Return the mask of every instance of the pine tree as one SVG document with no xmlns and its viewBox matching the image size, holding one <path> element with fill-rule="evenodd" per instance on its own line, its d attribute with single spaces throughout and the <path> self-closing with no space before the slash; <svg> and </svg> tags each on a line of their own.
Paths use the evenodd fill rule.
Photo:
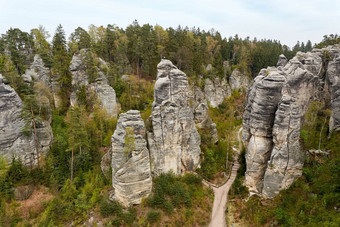
<svg viewBox="0 0 340 227">
<path fill-rule="evenodd" d="M 60 24 L 57 28 L 52 42 L 53 46 L 52 50 L 53 52 L 53 66 L 52 71 L 57 80 L 60 87 L 60 92 L 61 100 L 63 100 L 62 106 L 62 110 L 66 110 L 69 105 L 69 99 L 71 87 L 72 78 L 69 69 L 70 61 L 71 59 L 67 52 L 66 45 L 65 32 Z"/>
<path fill-rule="evenodd" d="M 89 140 L 86 128 L 87 120 L 86 112 L 85 111 L 83 107 L 75 106 L 69 109 L 67 113 L 66 120 L 67 125 L 68 123 L 69 147 L 72 153 L 71 164 L 71 181 L 73 181 L 74 171 L 74 153 L 79 151 L 81 153 L 88 148 L 89 148 Z"/>
</svg>

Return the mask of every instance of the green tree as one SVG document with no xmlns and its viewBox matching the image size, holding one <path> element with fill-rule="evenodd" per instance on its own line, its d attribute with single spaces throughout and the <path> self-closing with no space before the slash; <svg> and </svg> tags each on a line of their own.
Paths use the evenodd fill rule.
<svg viewBox="0 0 340 227">
<path fill-rule="evenodd" d="M 74 174 L 73 172 L 74 168 L 74 153 L 79 151 L 81 153 L 86 150 L 90 147 L 88 135 L 86 128 L 87 120 L 87 118 L 85 110 L 83 107 L 75 106 L 74 107 L 70 107 L 68 111 L 65 119 L 68 126 L 68 132 L 69 138 L 68 136 L 69 148 L 72 152 L 71 165 L 71 182 L 73 182 L 73 178 Z"/>
<path fill-rule="evenodd" d="M 42 59 L 43 60 L 46 67 L 51 68 L 52 66 L 53 60 L 51 47 L 48 41 L 47 40 L 50 36 L 49 34 L 41 24 L 38 28 L 35 28 L 31 30 L 31 36 L 33 37 L 34 43 L 34 47 L 35 53 L 39 54 Z"/>
<path fill-rule="evenodd" d="M 90 36 L 87 32 L 87 31 L 80 27 L 79 26 L 76 30 L 75 28 L 75 32 L 71 34 L 71 40 L 75 40 L 77 42 L 79 50 L 85 48 L 90 48 L 91 46 L 91 40 Z"/>
<path fill-rule="evenodd" d="M 26 67 L 25 63 L 27 58 L 32 51 L 34 43 L 32 37 L 29 33 L 21 31 L 20 29 L 16 28 L 10 28 L 6 33 L 6 34 L 2 36 L 5 45 L 5 49 L 9 51 L 11 58 L 11 59 L 17 70 L 18 74 L 23 74 L 25 71 Z"/>
<path fill-rule="evenodd" d="M 71 87 L 72 78 L 69 69 L 70 61 L 71 59 L 67 52 L 66 45 L 65 33 L 61 25 L 59 25 L 56 30 L 55 34 L 53 38 L 53 66 L 52 71 L 53 75 L 57 80 L 60 87 L 60 92 L 61 100 L 63 101 L 62 106 L 62 110 L 66 110 L 69 105 L 69 99 Z"/>
</svg>

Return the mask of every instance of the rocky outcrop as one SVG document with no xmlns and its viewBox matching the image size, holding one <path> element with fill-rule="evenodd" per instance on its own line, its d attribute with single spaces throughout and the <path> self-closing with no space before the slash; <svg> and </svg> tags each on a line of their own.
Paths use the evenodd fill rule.
<svg viewBox="0 0 340 227">
<path fill-rule="evenodd" d="M 108 179 L 112 177 L 110 177 L 111 175 L 110 171 L 111 169 L 112 153 L 111 148 L 102 156 L 102 157 L 100 166 L 103 174 L 107 180 Z"/>
<path fill-rule="evenodd" d="M 15 187 L 15 188 L 13 192 L 15 200 L 20 201 L 28 199 L 32 194 L 34 190 L 34 185 L 22 185 L 24 186 L 19 186 Z"/>
<path fill-rule="evenodd" d="M 99 102 L 102 109 L 106 109 L 107 113 L 112 117 L 116 117 L 119 110 L 115 91 L 108 83 L 107 77 L 104 72 L 107 67 L 107 63 L 101 59 L 96 57 L 88 49 L 83 49 L 78 52 L 74 54 L 70 66 L 70 70 L 72 74 L 72 86 L 74 87 L 73 91 L 71 95 L 71 105 L 77 105 L 77 97 L 76 92 L 83 86 L 85 86 L 87 95 L 89 97 L 94 93 Z M 90 78 L 87 72 L 87 64 L 91 64 L 96 72 L 95 78 Z M 90 63 L 87 62 L 93 61 Z"/>
<path fill-rule="evenodd" d="M 299 142 L 301 125 L 303 117 L 311 101 L 315 99 L 319 100 L 324 98 L 325 71 L 329 82 L 330 93 L 334 94 L 331 99 L 332 104 L 333 116 L 338 116 L 337 88 L 340 69 L 335 66 L 337 60 L 336 56 L 340 53 L 340 48 L 338 45 L 321 50 L 316 49 L 311 52 L 305 53 L 300 52 L 283 67 L 270 67 L 263 69 L 255 79 L 253 84 L 248 91 L 246 108 L 244 113 L 243 126 L 243 138 L 246 148 L 246 158 L 247 166 L 245 184 L 249 187 L 251 192 L 261 194 L 265 197 L 271 198 L 278 194 L 280 190 L 288 188 L 301 174 L 305 157 L 305 153 L 301 148 Z M 329 65 L 328 70 L 324 57 L 326 52 L 330 53 L 332 60 Z"/>
<path fill-rule="evenodd" d="M 158 71 L 154 94 L 155 98 L 152 108 L 151 120 L 153 131 L 148 133 L 149 146 L 153 173 L 157 175 L 172 171 L 176 174 L 181 174 L 187 171 L 193 171 L 200 165 L 200 137 L 195 126 L 194 115 L 189 103 L 190 95 L 188 80 L 187 76 L 168 60 L 163 59 L 157 66 Z"/>
<path fill-rule="evenodd" d="M 25 126 L 25 121 L 21 117 L 21 113 L 23 105 L 21 100 L 17 93 L 9 86 L 4 84 L 0 73 L 0 145 L 0 155 L 5 156 L 10 162 L 13 156 L 14 157 L 21 160 L 26 166 L 35 166 L 37 163 L 37 157 L 46 152 L 50 147 L 53 137 L 52 130 L 48 122 L 37 122 L 36 125 L 37 140 L 38 146 L 38 153 L 36 150 L 36 142 L 32 131 L 29 136 L 22 133 Z"/>
<path fill-rule="evenodd" d="M 212 138 L 215 144 L 218 140 L 218 135 L 216 127 L 216 125 L 212 120 L 209 115 L 209 107 L 207 103 L 207 101 L 202 91 L 199 87 L 193 86 L 192 91 L 193 97 L 191 97 L 191 106 L 194 112 L 194 119 L 197 127 L 203 129 L 208 129 L 210 133 L 211 138 Z"/>
<path fill-rule="evenodd" d="M 276 66 L 279 67 L 279 66 L 283 67 L 287 64 L 288 60 L 282 53 L 279 57 L 278 61 Z"/>
<path fill-rule="evenodd" d="M 146 133 L 145 127 L 139 111 L 132 110 L 121 114 L 117 123 L 117 127 L 112 137 L 112 151 L 111 149 L 112 156 L 111 160 L 112 174 L 112 185 L 115 190 L 115 196 L 123 205 L 127 207 L 134 204 L 140 204 L 142 199 L 151 193 L 152 185 L 149 152 L 147 148 Z"/>
<path fill-rule="evenodd" d="M 30 66 L 25 72 L 22 76 L 22 77 L 25 82 L 31 82 L 32 80 L 36 82 L 41 81 L 45 83 L 48 87 L 51 87 L 50 74 L 50 70 L 46 67 L 45 66 L 43 61 L 40 56 L 41 55 L 36 54 L 34 57 L 34 61 L 33 62 Z"/>
<path fill-rule="evenodd" d="M 223 101 L 225 97 L 229 97 L 231 94 L 231 89 L 229 85 L 225 79 L 224 78 L 221 80 L 217 77 L 215 77 L 215 78 L 212 82 L 208 77 L 205 81 L 204 92 L 205 96 L 209 103 L 211 107 L 215 108 L 219 106 Z"/>
<path fill-rule="evenodd" d="M 334 131 L 340 131 L 340 54 L 338 53 L 334 53 L 334 59 L 329 62 L 326 77 L 327 86 L 329 87 L 331 102 L 332 114 L 330 120 L 330 126 L 329 128 L 331 132 Z"/>
<path fill-rule="evenodd" d="M 247 75 L 243 74 L 237 69 L 235 69 L 231 74 L 231 75 L 229 78 L 229 82 L 231 90 L 237 90 L 241 89 L 244 90 L 249 89 L 247 88 L 251 85 L 252 79 Z"/>
</svg>

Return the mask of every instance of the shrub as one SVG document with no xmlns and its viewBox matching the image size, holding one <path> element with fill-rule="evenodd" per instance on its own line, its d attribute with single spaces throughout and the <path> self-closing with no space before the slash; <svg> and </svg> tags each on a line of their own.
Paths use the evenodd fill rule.
<svg viewBox="0 0 340 227">
<path fill-rule="evenodd" d="M 137 210 L 135 208 L 131 207 L 129 207 L 127 212 L 124 213 L 123 218 L 125 223 L 129 225 L 132 225 L 135 220 L 136 220 L 137 214 Z"/>
<path fill-rule="evenodd" d="M 103 217 L 107 217 L 110 216 L 115 215 L 119 216 L 122 215 L 123 211 L 122 205 L 119 202 L 115 201 L 110 201 L 104 198 L 100 204 L 100 213 Z"/>
<path fill-rule="evenodd" d="M 147 221 L 150 223 L 155 223 L 159 221 L 161 217 L 161 215 L 160 211 L 156 210 L 150 210 L 147 214 Z"/>
</svg>

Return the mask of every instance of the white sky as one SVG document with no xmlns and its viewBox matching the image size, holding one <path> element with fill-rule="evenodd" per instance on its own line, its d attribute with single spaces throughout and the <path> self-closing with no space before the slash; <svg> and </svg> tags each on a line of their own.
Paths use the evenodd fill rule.
<svg viewBox="0 0 340 227">
<path fill-rule="evenodd" d="M 243 38 L 247 37 L 260 39 L 264 38 L 280 40 L 282 44 L 286 44 L 291 47 L 299 40 L 305 42 L 309 39 L 314 43 L 320 42 L 324 34 L 340 34 L 340 0 L 221 0 L 113 0 L 39 0 L 0 0 L 0 34 L 5 33 L 10 27 L 17 28 L 28 32 L 32 29 L 42 25 L 53 35 L 58 24 L 62 24 L 68 36 L 79 26 L 87 29 L 91 23 L 97 26 L 111 24 L 125 28 L 136 18 L 140 24 L 148 23 L 154 25 L 158 24 L 165 28 L 170 26 L 175 28 L 179 25 L 191 27 L 195 26 L 205 30 L 213 28 L 221 33 L 223 37 L 238 35 Z"/>
</svg>

